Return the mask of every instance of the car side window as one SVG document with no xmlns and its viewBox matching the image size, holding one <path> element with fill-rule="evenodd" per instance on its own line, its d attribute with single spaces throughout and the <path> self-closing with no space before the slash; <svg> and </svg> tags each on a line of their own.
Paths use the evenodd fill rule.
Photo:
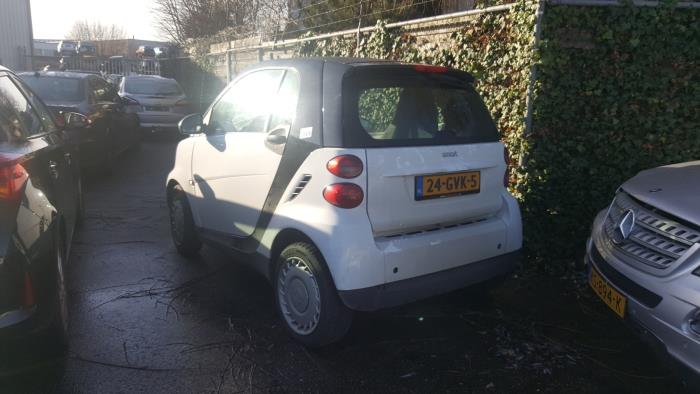
<svg viewBox="0 0 700 394">
<path fill-rule="evenodd" d="M 274 97 L 279 87 L 284 70 L 262 70 L 251 73 L 239 80 L 227 91 L 213 107 L 206 125 L 207 131 L 213 133 L 244 132 L 264 132 L 272 109 L 271 101 Z"/>
<path fill-rule="evenodd" d="M 29 89 L 26 83 L 19 79 L 10 77 L 22 91 L 27 98 L 36 113 L 39 117 L 43 126 L 43 132 L 53 132 L 57 131 L 57 127 L 54 121 L 54 115 L 39 98 L 39 96 Z"/>
<path fill-rule="evenodd" d="M 0 107 L 2 107 L 3 128 L 6 128 L 8 140 L 16 140 L 21 138 L 44 133 L 47 131 L 44 127 L 42 120 L 35 111 L 30 101 L 24 95 L 18 86 L 7 75 L 0 77 Z"/>
<path fill-rule="evenodd" d="M 293 124 L 296 114 L 298 100 L 300 87 L 300 81 L 298 73 L 293 70 L 288 70 L 285 74 L 284 79 L 281 85 L 278 93 L 273 101 L 272 110 L 272 114 L 267 132 L 280 127 L 289 126 Z"/>
</svg>

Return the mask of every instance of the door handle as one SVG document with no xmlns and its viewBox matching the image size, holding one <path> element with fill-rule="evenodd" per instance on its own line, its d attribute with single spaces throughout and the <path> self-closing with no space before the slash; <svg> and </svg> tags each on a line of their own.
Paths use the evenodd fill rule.
<svg viewBox="0 0 700 394">
<path fill-rule="evenodd" d="M 49 172 L 51 176 L 55 179 L 58 179 L 59 175 L 57 162 L 51 161 L 49 163 Z"/>
</svg>

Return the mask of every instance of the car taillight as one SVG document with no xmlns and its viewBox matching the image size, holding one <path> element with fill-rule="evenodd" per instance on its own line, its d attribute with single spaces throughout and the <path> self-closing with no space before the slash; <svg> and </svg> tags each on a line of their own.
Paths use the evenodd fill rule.
<svg viewBox="0 0 700 394">
<path fill-rule="evenodd" d="M 442 66 L 424 65 L 414 65 L 414 70 L 425 73 L 446 73 L 450 71 L 450 68 Z"/>
<path fill-rule="evenodd" d="M 327 164 L 328 171 L 341 178 L 350 179 L 357 177 L 363 172 L 363 163 L 357 156 L 351 155 L 343 155 L 332 158 Z"/>
<path fill-rule="evenodd" d="M 28 174 L 22 165 L 17 162 L 16 158 L 11 158 L 0 156 L 0 199 L 5 200 L 15 200 L 19 198 L 24 184 L 28 178 Z"/>
<path fill-rule="evenodd" d="M 66 125 L 65 116 L 64 118 L 63 112 L 61 112 L 53 118 L 55 118 L 55 120 L 56 124 L 61 128 L 65 127 Z"/>
<path fill-rule="evenodd" d="M 503 184 L 505 188 L 508 188 L 510 184 L 510 166 L 511 162 L 509 153 L 508 149 L 504 146 L 504 159 L 506 166 L 503 180 Z"/>
<path fill-rule="evenodd" d="M 350 183 L 339 183 L 326 186 L 323 191 L 324 199 L 333 205 L 342 208 L 349 209 L 357 207 L 362 203 L 364 196 L 362 188 L 356 184 Z"/>
<path fill-rule="evenodd" d="M 190 102 L 184 99 L 175 103 L 175 106 L 190 106 Z"/>
</svg>

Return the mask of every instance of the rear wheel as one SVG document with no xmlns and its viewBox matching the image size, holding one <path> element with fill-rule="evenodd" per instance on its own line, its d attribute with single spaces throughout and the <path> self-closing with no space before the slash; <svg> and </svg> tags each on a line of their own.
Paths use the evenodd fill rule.
<svg viewBox="0 0 700 394">
<path fill-rule="evenodd" d="M 301 242 L 289 245 L 283 251 L 278 259 L 275 280 L 276 299 L 278 311 L 288 330 L 294 339 L 309 347 L 320 347 L 337 341 L 343 337 L 349 329 L 352 321 L 352 311 L 343 304 L 338 295 L 334 284 L 321 255 L 317 248 L 309 243 Z"/>
<path fill-rule="evenodd" d="M 197 235 L 195 228 L 191 210 L 186 195 L 180 186 L 176 185 L 172 190 L 169 200 L 169 206 L 171 233 L 173 241 L 179 253 L 186 257 L 194 257 L 200 250 L 202 245 Z"/>
</svg>

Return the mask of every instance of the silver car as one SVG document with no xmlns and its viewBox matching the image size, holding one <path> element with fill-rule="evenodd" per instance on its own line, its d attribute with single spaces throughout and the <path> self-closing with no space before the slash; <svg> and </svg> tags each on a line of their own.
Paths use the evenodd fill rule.
<svg viewBox="0 0 700 394">
<path fill-rule="evenodd" d="M 593 289 L 616 314 L 632 324 L 642 337 L 690 369 L 689 379 L 696 380 L 700 374 L 700 161 L 661 167 L 641 172 L 620 187 L 610 207 L 597 215 L 587 247 L 586 259 L 590 267 L 589 283 Z"/>
<path fill-rule="evenodd" d="M 141 128 L 153 131 L 163 129 L 176 131 L 179 121 L 186 115 L 192 112 L 190 104 L 180 85 L 175 80 L 158 76 L 150 76 L 141 75 L 124 77 L 120 83 L 119 94 L 127 104 L 127 111 L 137 113 Z"/>
</svg>

